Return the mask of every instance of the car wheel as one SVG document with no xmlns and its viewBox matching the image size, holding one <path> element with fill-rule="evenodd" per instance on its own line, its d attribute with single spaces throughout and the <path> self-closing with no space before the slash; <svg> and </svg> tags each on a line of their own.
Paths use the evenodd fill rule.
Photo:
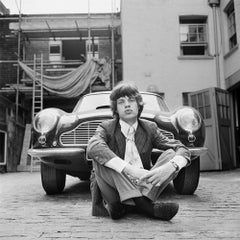
<svg viewBox="0 0 240 240">
<path fill-rule="evenodd" d="M 63 171 L 52 167 L 41 162 L 41 175 L 42 185 L 45 191 L 48 195 L 57 194 L 61 193 L 63 190 L 65 186 L 66 178 L 66 173 Z"/>
<path fill-rule="evenodd" d="M 194 193 L 198 186 L 200 174 L 200 159 L 199 157 L 195 159 L 194 159 L 188 167 L 181 169 L 181 170 L 178 175 L 173 181 L 174 186 L 176 190 L 179 194 L 188 195 L 190 195 Z"/>
</svg>

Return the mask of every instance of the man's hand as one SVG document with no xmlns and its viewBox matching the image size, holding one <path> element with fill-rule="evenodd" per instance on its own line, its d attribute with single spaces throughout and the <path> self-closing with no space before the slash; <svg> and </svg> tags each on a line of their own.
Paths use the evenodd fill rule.
<svg viewBox="0 0 240 240">
<path fill-rule="evenodd" d="M 140 178 L 140 181 L 146 181 L 146 182 L 156 186 L 160 186 L 166 183 L 166 181 L 168 181 L 170 182 L 173 178 L 175 176 L 176 170 L 171 163 L 167 163 L 162 166 L 156 168 L 150 171 Z"/>
<path fill-rule="evenodd" d="M 129 175 L 134 179 L 139 179 L 144 176 L 148 173 L 149 173 L 149 171 L 145 169 L 135 167 L 132 165 L 128 164 L 128 166 L 127 164 L 123 171 L 125 173 L 128 175 Z"/>
</svg>

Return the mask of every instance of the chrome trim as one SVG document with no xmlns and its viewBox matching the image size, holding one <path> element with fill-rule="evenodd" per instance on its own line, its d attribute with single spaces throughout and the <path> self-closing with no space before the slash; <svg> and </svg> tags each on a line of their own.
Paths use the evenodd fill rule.
<svg viewBox="0 0 240 240">
<path fill-rule="evenodd" d="M 100 120 L 96 120 L 84 122 L 82 123 L 72 130 L 67 132 L 62 133 L 60 136 L 60 144 L 63 146 L 80 146 L 84 147 L 87 146 L 88 142 L 88 141 L 94 134 L 99 124 L 106 120 L 107 119 L 102 119 Z"/>
<path fill-rule="evenodd" d="M 85 153 L 85 149 L 81 148 L 45 148 L 47 149 L 43 148 L 45 149 L 30 149 L 28 150 L 28 154 L 33 157 L 39 157 L 37 158 L 46 157 L 58 157 L 56 156 L 65 157 L 70 157 L 74 155 L 78 155 L 82 153 Z"/>
<path fill-rule="evenodd" d="M 195 147 L 197 148 L 189 148 L 190 153 L 191 151 L 191 156 L 197 157 L 203 155 L 207 153 L 208 149 L 209 148 L 203 147 L 197 147 L 199 148 Z"/>
<path fill-rule="evenodd" d="M 67 132 L 62 133 L 60 136 L 60 144 L 63 146 L 68 146 L 66 147 L 73 146 L 77 146 L 86 147 L 88 144 L 88 140 L 94 135 L 95 131 L 100 123 L 108 119 L 103 119 L 101 120 L 96 120 L 84 122 L 82 123 L 72 130 Z M 171 139 L 174 139 L 174 135 L 171 132 L 160 129 L 161 132 L 166 136 Z"/>
</svg>

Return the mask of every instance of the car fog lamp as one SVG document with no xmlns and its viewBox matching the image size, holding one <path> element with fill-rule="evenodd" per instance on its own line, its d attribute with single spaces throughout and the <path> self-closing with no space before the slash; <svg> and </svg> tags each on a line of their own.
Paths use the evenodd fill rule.
<svg viewBox="0 0 240 240">
<path fill-rule="evenodd" d="M 188 136 L 188 141 L 192 143 L 196 141 L 196 137 L 192 134 L 190 133 Z"/>
<path fill-rule="evenodd" d="M 47 109 L 38 113 L 35 118 L 33 125 L 34 129 L 38 132 L 42 134 L 44 134 L 52 130 L 55 126 L 57 122 L 57 115 L 53 112 L 52 112 L 48 109 Z"/>
<path fill-rule="evenodd" d="M 191 133 L 198 130 L 200 128 L 201 124 L 201 118 L 198 112 L 195 110 L 191 108 L 183 108 L 177 112 L 177 120 L 180 127 L 186 131 Z M 192 139 L 192 135 L 190 138 Z"/>
<path fill-rule="evenodd" d="M 46 142 L 46 137 L 43 135 L 42 135 L 38 138 L 38 142 L 42 145 L 44 145 Z"/>
</svg>

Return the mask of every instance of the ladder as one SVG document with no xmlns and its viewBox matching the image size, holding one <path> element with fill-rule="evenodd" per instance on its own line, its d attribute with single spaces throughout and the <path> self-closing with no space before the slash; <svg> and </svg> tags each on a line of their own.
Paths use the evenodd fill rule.
<svg viewBox="0 0 240 240">
<path fill-rule="evenodd" d="M 35 53 L 34 55 L 34 64 L 33 68 L 34 72 L 33 86 L 32 91 L 32 123 L 34 120 L 34 118 L 38 112 L 40 112 L 43 108 L 43 54 L 40 55 L 40 59 Z M 31 156 L 30 165 L 30 170 L 32 173 L 35 163 L 40 162 L 40 159 L 39 159 L 35 157 Z M 32 141 L 31 143 L 31 149 L 32 147 Z"/>
<path fill-rule="evenodd" d="M 35 53 L 34 56 L 34 78 L 33 83 L 32 102 L 32 122 L 37 113 L 43 109 L 43 54 L 40 55 L 40 57 L 39 59 Z M 39 71 L 40 69 L 40 73 Z M 37 80 L 38 78 L 38 82 Z"/>
</svg>

